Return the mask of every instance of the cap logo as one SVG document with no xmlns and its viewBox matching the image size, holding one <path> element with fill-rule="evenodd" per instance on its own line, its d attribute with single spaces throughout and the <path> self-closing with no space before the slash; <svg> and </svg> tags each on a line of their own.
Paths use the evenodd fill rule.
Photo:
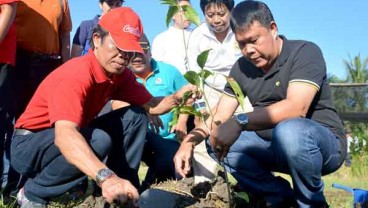
<svg viewBox="0 0 368 208">
<path fill-rule="evenodd" d="M 126 32 L 130 33 L 139 37 L 141 36 L 139 28 L 133 27 L 130 25 L 126 25 L 123 27 L 123 31 Z"/>
</svg>

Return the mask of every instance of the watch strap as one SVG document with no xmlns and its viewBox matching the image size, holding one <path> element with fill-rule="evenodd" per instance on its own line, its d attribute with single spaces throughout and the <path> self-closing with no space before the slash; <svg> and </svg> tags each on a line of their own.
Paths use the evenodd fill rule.
<svg viewBox="0 0 368 208">
<path fill-rule="evenodd" d="M 100 188 L 101 186 L 101 184 L 108 179 L 114 176 L 116 174 L 113 171 L 107 168 L 103 168 L 99 170 L 96 176 L 96 183 Z"/>
</svg>

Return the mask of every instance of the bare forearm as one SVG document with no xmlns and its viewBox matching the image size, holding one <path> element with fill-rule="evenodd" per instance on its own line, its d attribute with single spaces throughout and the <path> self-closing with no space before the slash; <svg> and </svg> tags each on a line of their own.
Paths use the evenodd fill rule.
<svg viewBox="0 0 368 208">
<path fill-rule="evenodd" d="M 170 96 L 162 97 L 155 97 L 143 106 L 149 114 L 154 115 L 161 115 L 168 112 L 173 108 L 177 106 L 178 102 L 178 101 L 175 96 L 176 95 L 168 95 Z"/>
<path fill-rule="evenodd" d="M 283 121 L 288 119 L 295 118 L 302 118 L 306 117 L 310 107 L 318 91 L 315 86 L 311 85 L 307 85 L 303 83 L 291 83 L 288 88 L 286 99 L 277 102 L 267 107 L 256 109 L 252 112 L 248 113 L 249 119 L 249 123 L 242 129 L 247 130 L 259 130 L 271 128 Z"/>
<path fill-rule="evenodd" d="M 181 125 L 187 125 L 189 116 L 188 114 L 180 114 L 178 118 L 178 124 Z"/>
<path fill-rule="evenodd" d="M 199 126 L 192 130 L 184 140 L 186 142 L 193 142 L 196 144 L 198 144 L 203 141 L 206 137 L 210 136 L 211 131 L 218 126 L 226 121 L 226 120 L 231 117 L 225 111 L 221 111 L 217 112 L 214 109 L 213 113 L 214 113 L 213 117 L 209 116 L 206 120 L 206 121 L 200 123 Z"/>
<path fill-rule="evenodd" d="M 292 118 L 297 118 L 306 116 L 299 107 L 292 102 L 287 100 L 283 100 L 264 108 L 255 109 L 253 112 L 248 113 L 249 118 L 249 122 L 243 130 L 260 130 L 272 128 L 279 123 L 285 120 Z"/>
<path fill-rule="evenodd" d="M 12 3 L 8 4 L 2 4 L 0 7 L 0 43 L 1 43 L 7 34 L 12 23 L 15 17 L 16 11 L 16 3 Z"/>
<path fill-rule="evenodd" d="M 61 46 L 61 50 L 60 48 L 62 61 L 64 63 L 70 59 L 70 33 L 68 32 L 61 32 L 60 36 Z"/>
<path fill-rule="evenodd" d="M 94 179 L 97 174 L 98 170 L 106 167 L 106 165 L 99 160 L 91 149 L 82 135 L 73 131 L 64 130 L 62 131 L 56 132 L 56 136 L 55 145 L 59 148 L 61 152 L 68 162 L 76 166 L 80 170 L 87 175 Z"/>
<path fill-rule="evenodd" d="M 116 110 L 121 108 L 129 106 L 130 104 L 126 102 L 117 100 L 112 100 L 111 103 L 112 110 Z"/>
<path fill-rule="evenodd" d="M 71 58 L 78 57 L 82 55 L 83 47 L 79 45 L 73 44 L 72 47 L 71 54 Z"/>
<path fill-rule="evenodd" d="M 194 146 L 200 143 L 206 138 L 208 137 L 208 133 L 206 129 L 199 127 L 197 127 L 194 129 L 189 133 L 184 138 L 182 142 L 183 143 L 192 143 L 193 147 Z"/>
</svg>

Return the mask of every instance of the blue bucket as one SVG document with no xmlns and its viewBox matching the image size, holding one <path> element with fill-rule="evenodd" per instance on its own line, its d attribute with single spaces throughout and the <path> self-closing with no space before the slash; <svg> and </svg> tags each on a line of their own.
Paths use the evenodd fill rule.
<svg viewBox="0 0 368 208">
<path fill-rule="evenodd" d="M 354 205 L 363 204 L 368 204 L 368 190 L 367 190 L 352 188 L 342 185 L 334 183 L 333 182 L 332 187 L 334 187 L 340 189 L 342 189 L 349 192 L 353 195 L 354 201 Z"/>
</svg>

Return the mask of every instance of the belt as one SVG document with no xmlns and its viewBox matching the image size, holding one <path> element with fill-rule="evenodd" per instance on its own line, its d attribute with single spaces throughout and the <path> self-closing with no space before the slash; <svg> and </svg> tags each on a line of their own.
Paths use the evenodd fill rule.
<svg viewBox="0 0 368 208">
<path fill-rule="evenodd" d="M 14 129 L 14 136 L 22 136 L 27 135 L 35 133 L 31 131 L 26 129 Z"/>
<path fill-rule="evenodd" d="M 36 53 L 32 53 L 30 56 L 32 60 L 37 61 L 55 60 L 61 60 L 61 56 L 56 54 L 48 54 Z"/>
<path fill-rule="evenodd" d="M 17 47 L 17 52 L 19 55 L 20 53 L 22 57 L 27 57 L 31 60 L 39 61 L 52 60 L 61 60 L 61 56 L 58 54 L 50 54 L 39 52 L 35 52 L 23 49 L 21 47 Z"/>
</svg>

